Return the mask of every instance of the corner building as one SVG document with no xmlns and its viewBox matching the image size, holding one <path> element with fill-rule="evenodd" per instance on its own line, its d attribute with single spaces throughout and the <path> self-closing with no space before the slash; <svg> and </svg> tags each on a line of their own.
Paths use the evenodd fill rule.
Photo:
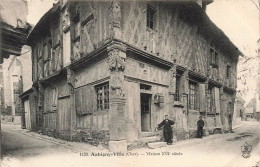
<svg viewBox="0 0 260 167">
<path fill-rule="evenodd" d="M 37 128 L 43 130 L 47 134 L 69 140 L 84 141 L 94 144 L 101 144 L 109 147 L 111 151 L 123 151 L 138 142 L 151 142 L 159 139 L 158 133 L 153 130 L 163 119 L 165 114 L 175 121 L 174 134 L 174 139 L 181 140 L 196 136 L 196 124 L 200 114 L 206 122 L 204 134 L 216 133 L 220 130 L 230 130 L 232 123 L 237 82 L 236 80 L 238 56 L 242 54 L 231 42 L 222 31 L 211 22 L 205 12 L 206 5 L 211 1 L 190 1 L 180 2 L 162 1 L 158 2 L 154 1 L 120 1 L 78 1 L 59 1 L 42 17 L 29 36 L 28 41 L 32 48 L 33 80 L 33 91 Z"/>
</svg>

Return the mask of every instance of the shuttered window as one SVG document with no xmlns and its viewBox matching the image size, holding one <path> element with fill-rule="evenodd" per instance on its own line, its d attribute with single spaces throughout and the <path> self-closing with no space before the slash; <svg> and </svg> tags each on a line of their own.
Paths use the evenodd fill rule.
<svg viewBox="0 0 260 167">
<path fill-rule="evenodd" d="M 189 109 L 194 110 L 196 109 L 196 83 L 194 82 L 189 82 Z"/>
<path fill-rule="evenodd" d="M 209 87 L 208 94 L 208 101 L 207 99 L 208 105 L 208 112 L 213 113 L 215 113 L 215 93 L 213 92 L 215 92 L 213 87 Z"/>
<path fill-rule="evenodd" d="M 154 24 L 155 20 L 154 22 L 155 18 L 155 14 L 156 10 L 151 6 L 153 5 L 148 4 L 147 7 L 147 27 L 151 29 L 154 29 L 154 25 L 155 23 Z"/>
<path fill-rule="evenodd" d="M 85 115 L 93 113 L 93 111 L 96 109 L 94 108 L 96 95 L 94 91 L 93 90 L 94 88 L 90 85 L 87 86 L 81 87 L 82 88 L 77 88 L 75 91 L 75 101 L 76 111 L 77 115 Z"/>
<path fill-rule="evenodd" d="M 104 83 L 106 84 L 97 85 L 95 88 L 97 96 L 97 110 L 100 110 L 109 109 L 109 85 L 108 83 Z"/>
<path fill-rule="evenodd" d="M 43 54 L 44 70 L 44 75 L 45 77 L 51 74 L 52 70 L 51 68 L 52 64 L 51 65 L 52 61 L 52 40 L 49 40 L 43 47 Z"/>
<path fill-rule="evenodd" d="M 63 65 L 64 67 L 70 64 L 71 47 L 71 44 L 70 31 L 66 31 L 68 32 L 64 32 L 63 35 Z"/>
<path fill-rule="evenodd" d="M 176 86 L 174 100 L 176 101 L 180 101 L 180 76 L 176 76 Z"/>
</svg>

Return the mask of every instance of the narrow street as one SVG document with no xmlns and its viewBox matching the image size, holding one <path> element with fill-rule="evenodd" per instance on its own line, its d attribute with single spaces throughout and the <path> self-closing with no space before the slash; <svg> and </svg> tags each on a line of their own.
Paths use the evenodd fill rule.
<svg viewBox="0 0 260 167">
<path fill-rule="evenodd" d="M 113 155 L 105 149 L 100 147 L 96 147 L 83 143 L 69 142 L 49 137 L 25 130 L 21 130 L 19 126 L 10 124 L 2 124 L 3 136 L 3 144 L 4 158 L 2 164 L 5 167 L 16 167 L 24 166 L 28 167 L 49 166 L 104 166 L 108 161 L 110 166 L 232 166 L 239 167 L 260 165 L 260 146 L 259 142 L 260 138 L 260 127 L 259 122 L 243 122 L 244 125 L 234 129 L 234 133 L 221 134 L 211 135 L 202 139 L 192 139 L 183 141 L 179 141 L 173 145 L 156 149 L 142 148 L 131 150 L 128 153 Z M 249 158 L 242 158 L 241 146 L 246 142 L 253 147 Z"/>
</svg>

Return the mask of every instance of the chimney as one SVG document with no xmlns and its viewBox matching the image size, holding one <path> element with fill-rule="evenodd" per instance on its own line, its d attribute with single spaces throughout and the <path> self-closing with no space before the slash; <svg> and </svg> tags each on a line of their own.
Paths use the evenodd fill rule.
<svg viewBox="0 0 260 167">
<path fill-rule="evenodd" d="M 206 6 L 214 1 L 212 0 L 195 0 L 196 3 L 205 11 L 206 11 Z"/>
</svg>

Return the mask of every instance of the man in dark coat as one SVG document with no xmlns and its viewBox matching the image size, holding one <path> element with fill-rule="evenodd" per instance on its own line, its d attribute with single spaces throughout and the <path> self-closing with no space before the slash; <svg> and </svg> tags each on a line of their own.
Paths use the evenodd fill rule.
<svg viewBox="0 0 260 167">
<path fill-rule="evenodd" d="M 203 134 L 204 121 L 202 120 L 202 116 L 200 116 L 198 121 L 197 124 L 197 129 L 198 137 L 201 138 L 202 138 Z"/>
<path fill-rule="evenodd" d="M 163 131 L 164 138 L 168 145 L 171 145 L 172 143 L 173 134 L 171 124 L 172 126 L 175 122 L 168 119 L 168 115 L 165 115 L 165 119 L 159 124 L 158 123 L 158 128 L 162 128 L 160 127 L 164 126 Z"/>
</svg>

